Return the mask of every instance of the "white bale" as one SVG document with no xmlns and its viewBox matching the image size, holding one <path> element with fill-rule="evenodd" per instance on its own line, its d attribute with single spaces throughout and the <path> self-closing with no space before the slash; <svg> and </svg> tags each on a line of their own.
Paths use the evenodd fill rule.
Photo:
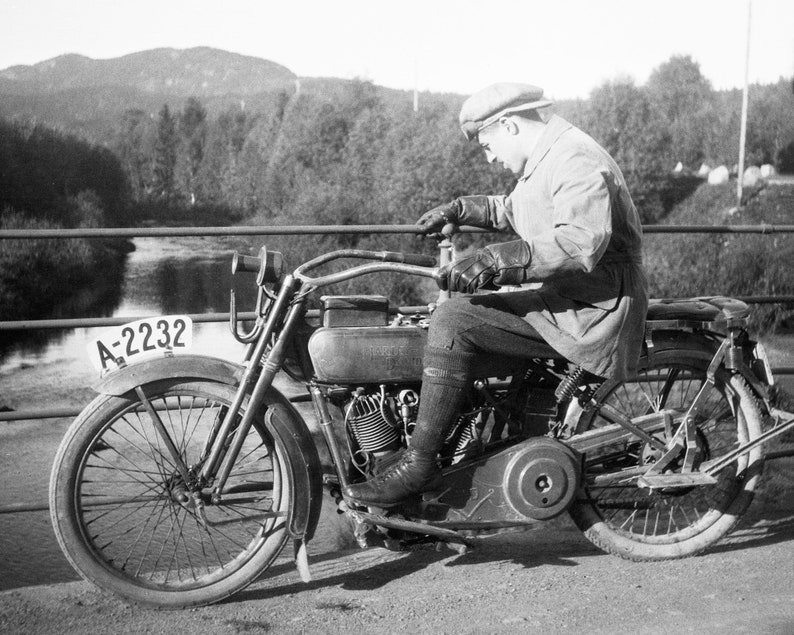
<svg viewBox="0 0 794 635">
<path fill-rule="evenodd" d="M 710 171 L 708 175 L 708 183 L 711 185 L 717 185 L 729 182 L 729 172 L 726 166 L 723 165 Z"/>
<path fill-rule="evenodd" d="M 777 174 L 776 170 L 774 166 L 770 164 L 765 164 L 760 167 L 762 177 L 765 178 L 776 175 Z"/>
<path fill-rule="evenodd" d="M 745 171 L 742 180 L 742 185 L 746 187 L 753 187 L 759 184 L 763 179 L 761 173 L 761 169 L 757 166 L 749 166 Z"/>
<path fill-rule="evenodd" d="M 711 168 L 705 163 L 703 163 L 700 167 L 697 172 L 697 176 L 702 178 L 706 178 L 709 174 L 711 172 Z"/>
</svg>

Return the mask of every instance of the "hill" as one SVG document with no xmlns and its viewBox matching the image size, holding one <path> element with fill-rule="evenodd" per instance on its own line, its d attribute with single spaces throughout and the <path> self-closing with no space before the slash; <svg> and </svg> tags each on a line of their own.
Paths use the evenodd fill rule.
<svg viewBox="0 0 794 635">
<path fill-rule="evenodd" d="M 83 89 L 114 86 L 132 88 L 145 93 L 181 96 L 209 97 L 230 94 L 247 95 L 274 88 L 281 88 L 295 80 L 297 75 L 285 67 L 271 61 L 206 47 L 199 47 L 183 50 L 163 48 L 135 53 L 117 58 L 98 60 L 74 54 L 64 55 L 30 66 L 16 66 L 0 71 L 0 94 L 38 95 Z"/>
<path fill-rule="evenodd" d="M 74 54 L 60 56 L 31 66 L 15 66 L 0 71 L 0 117 L 7 120 L 42 123 L 61 132 L 78 136 L 93 143 L 108 145 L 125 112 L 132 109 L 141 110 L 153 118 L 165 103 L 174 110 L 180 109 L 188 97 L 198 97 L 213 116 L 233 105 L 248 104 L 249 108 L 269 110 L 281 91 L 294 91 L 297 76 L 287 68 L 271 61 L 206 47 L 181 50 L 164 48 L 136 53 L 113 59 L 97 60 Z"/>
</svg>

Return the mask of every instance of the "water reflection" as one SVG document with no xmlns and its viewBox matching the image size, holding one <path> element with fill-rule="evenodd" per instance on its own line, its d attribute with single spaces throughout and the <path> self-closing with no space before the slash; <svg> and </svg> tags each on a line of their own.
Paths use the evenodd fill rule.
<svg viewBox="0 0 794 635">
<path fill-rule="evenodd" d="M 128 255 L 123 271 L 123 280 L 100 274 L 90 288 L 77 290 L 67 302 L 57 308 L 57 316 L 112 316 L 136 318 L 151 315 L 180 313 L 228 312 L 230 287 L 234 284 L 239 310 L 252 310 L 256 295 L 254 277 L 248 275 L 231 277 L 232 252 L 253 253 L 254 245 L 245 239 L 159 238 L 140 238 L 134 240 L 136 249 Z M 102 330 L 79 328 L 61 331 L 12 332 L 4 350 L 0 352 L 0 373 L 23 366 L 54 361 L 72 360 L 83 365 L 86 344 Z M 225 324 L 196 324 L 194 352 L 233 358 L 239 358 L 238 349 Z"/>
<path fill-rule="evenodd" d="M 126 263 L 126 254 L 118 254 L 125 260 L 111 267 L 106 267 L 91 281 L 85 281 L 78 285 L 73 286 L 63 298 L 45 317 L 54 319 L 86 316 L 105 317 L 110 316 L 122 300 Z M 16 350 L 22 350 L 35 355 L 41 354 L 51 343 L 63 340 L 67 333 L 50 330 L 28 330 L 26 331 L 0 331 L 0 361 Z"/>
</svg>

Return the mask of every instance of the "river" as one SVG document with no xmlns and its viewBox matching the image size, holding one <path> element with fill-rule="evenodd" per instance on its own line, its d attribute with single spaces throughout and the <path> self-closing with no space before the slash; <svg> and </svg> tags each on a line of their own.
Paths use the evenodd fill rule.
<svg viewBox="0 0 794 635">
<path fill-rule="evenodd" d="M 135 238 L 135 249 L 127 257 L 120 301 L 116 306 L 99 306 L 99 314 L 134 318 L 164 314 L 222 312 L 229 311 L 229 290 L 234 283 L 239 310 L 252 310 L 256 294 L 252 276 L 244 276 L 234 282 L 231 275 L 232 254 L 236 249 L 244 253 L 255 253 L 255 239 L 205 238 Z M 0 376 L 21 367 L 69 359 L 77 370 L 87 365 L 86 345 L 100 333 L 101 329 L 77 328 L 63 331 L 49 331 L 41 337 L 20 339 L 0 354 Z M 194 324 L 193 352 L 238 360 L 243 348 L 233 338 L 226 323 Z"/>
</svg>

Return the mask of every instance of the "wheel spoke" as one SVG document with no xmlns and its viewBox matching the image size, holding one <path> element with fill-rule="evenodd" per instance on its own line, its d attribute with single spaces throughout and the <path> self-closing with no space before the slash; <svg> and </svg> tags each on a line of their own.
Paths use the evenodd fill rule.
<svg viewBox="0 0 794 635">
<path fill-rule="evenodd" d="M 725 533 L 736 520 L 718 522 L 733 501 L 740 501 L 745 509 L 750 498 L 739 496 L 743 489 L 755 486 L 737 477 L 741 466 L 720 473 L 716 484 L 651 489 L 637 487 L 637 479 L 663 457 L 663 450 L 638 439 L 627 441 L 623 438 L 606 442 L 586 454 L 584 481 L 587 497 L 576 500 L 572 514 L 585 531 L 598 537 L 597 544 L 620 555 L 652 559 L 681 555 L 681 549 L 699 550 Z M 682 415 L 689 411 L 698 394 L 695 442 L 696 468 L 703 462 L 725 455 L 750 436 L 760 434 L 760 412 L 746 385 L 719 368 L 712 382 L 706 383 L 707 360 L 671 350 L 654 354 L 654 368 L 644 367 L 632 381 L 605 383 L 594 395 L 596 406 L 585 412 L 577 430 L 581 433 L 612 424 L 605 417 L 610 411 L 628 419 L 665 411 Z M 666 472 L 679 473 L 684 463 L 684 450 L 664 467 Z M 657 430 L 652 435 L 667 445 L 676 431 Z M 748 434 L 747 421 L 753 424 L 752 434 Z M 693 547 L 684 546 L 690 540 Z"/>
<path fill-rule="evenodd" d="M 65 500 L 73 501 L 73 512 L 81 528 L 74 538 L 87 546 L 73 559 L 81 570 L 81 560 L 98 560 L 128 582 L 132 598 L 136 587 L 170 593 L 211 587 L 239 573 L 257 555 L 265 566 L 278 554 L 287 538 L 286 530 L 290 497 L 281 491 L 290 481 L 280 478 L 277 448 L 261 421 L 250 428 L 228 479 L 227 496 L 220 504 L 212 504 L 209 491 L 198 491 L 188 478 L 199 468 L 235 393 L 232 388 L 201 381 L 178 388 L 179 380 L 166 380 L 159 391 L 146 387 L 146 408 L 135 397 L 107 397 L 114 411 L 82 425 L 93 425 L 90 440 L 80 449 L 75 467 L 66 468 L 78 474 L 74 494 L 66 494 Z M 167 450 L 162 432 L 170 439 L 171 449 Z M 172 455 L 177 456 L 181 466 L 177 468 Z M 246 575 L 254 576 L 261 572 L 259 568 Z"/>
</svg>

